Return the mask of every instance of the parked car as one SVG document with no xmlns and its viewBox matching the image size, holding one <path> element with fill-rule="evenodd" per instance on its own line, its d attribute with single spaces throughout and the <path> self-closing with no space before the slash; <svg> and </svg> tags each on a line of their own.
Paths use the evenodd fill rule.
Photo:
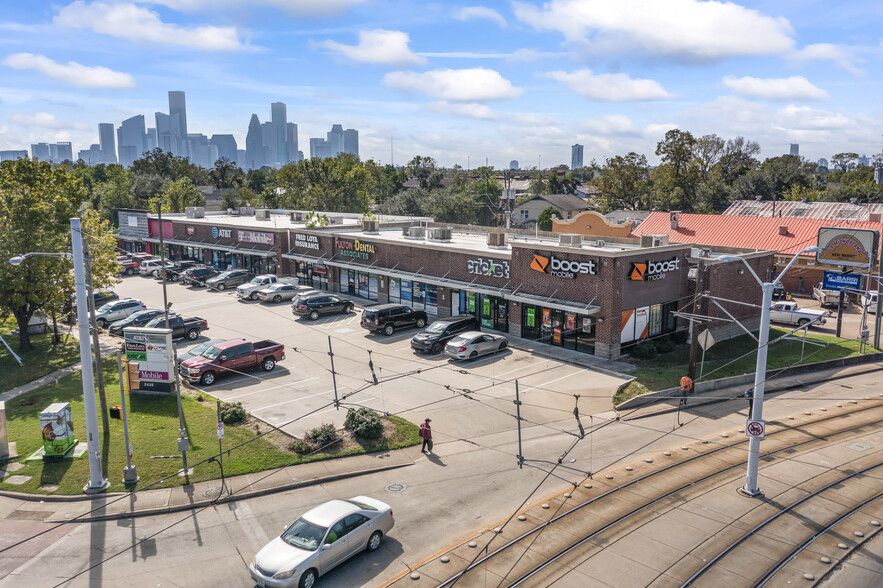
<svg viewBox="0 0 883 588">
<path fill-rule="evenodd" d="M 311 509 L 285 528 L 281 536 L 275 538 L 258 552 L 249 566 L 250 574 L 259 586 L 312 588 L 319 577 L 364 550 L 370 552 L 377 550 L 383 538 L 394 526 L 393 512 L 388 504 L 366 496 L 357 496 L 347 500 L 331 500 Z"/>
<path fill-rule="evenodd" d="M 796 301 L 779 301 L 772 305 L 770 309 L 770 321 L 775 322 L 803 326 L 813 322 L 818 325 L 824 324 L 827 313 L 823 311 L 812 309 L 798 308 Z"/>
<path fill-rule="evenodd" d="M 123 336 L 123 329 L 127 327 L 139 327 L 144 326 L 153 319 L 159 316 L 164 316 L 164 311 L 156 309 L 150 309 L 146 310 L 141 310 L 134 313 L 125 318 L 109 324 L 108 331 L 110 335 L 119 336 Z"/>
<path fill-rule="evenodd" d="M 185 361 L 191 358 L 201 356 L 206 351 L 213 346 L 224 341 L 223 339 L 213 339 L 197 345 L 186 351 L 177 355 L 177 366 L 179 367 Z"/>
<path fill-rule="evenodd" d="M 773 300 L 791 300 L 792 298 L 791 294 L 788 292 L 780 282 L 776 282 L 774 286 L 772 297 Z"/>
<path fill-rule="evenodd" d="M 185 337 L 189 340 L 193 341 L 199 338 L 201 332 L 209 328 L 207 320 L 197 317 L 185 318 L 175 315 L 169 317 L 168 328 L 172 329 L 172 338 L 178 338 Z M 154 318 L 144 326 L 152 328 L 166 328 L 166 324 L 164 314 Z"/>
<path fill-rule="evenodd" d="M 336 295 L 316 292 L 295 296 L 292 306 L 292 313 L 300 317 L 308 317 L 312 320 L 317 320 L 321 314 L 325 314 L 342 313 L 347 314 L 353 311 L 355 305 L 350 301 L 346 300 Z"/>
<path fill-rule="evenodd" d="M 242 269 L 224 271 L 212 278 L 205 280 L 205 285 L 209 287 L 222 291 L 229 287 L 237 286 L 251 280 L 251 272 Z"/>
<path fill-rule="evenodd" d="M 822 281 L 813 288 L 812 297 L 819 302 L 820 307 L 829 307 L 839 308 L 840 291 L 836 290 L 824 289 Z M 844 293 L 844 304 L 849 303 L 849 298 L 848 294 Z"/>
<path fill-rule="evenodd" d="M 476 331 L 467 331 L 455 337 L 449 341 L 445 347 L 445 352 L 447 356 L 456 359 L 473 359 L 485 354 L 489 354 L 504 350 L 508 347 L 508 341 L 504 336 Z"/>
<path fill-rule="evenodd" d="M 427 322 L 427 315 L 425 311 L 413 309 L 405 305 L 399 304 L 381 304 L 366 308 L 363 312 L 361 318 L 361 326 L 372 332 L 382 332 L 389 337 L 398 329 L 412 327 L 423 328 Z"/>
<path fill-rule="evenodd" d="M 298 287 L 296 284 L 284 283 L 276 283 L 257 291 L 255 294 L 258 299 L 264 301 L 270 301 L 278 303 L 284 300 L 291 300 L 298 294 Z"/>
<path fill-rule="evenodd" d="M 165 270 L 163 270 L 164 267 L 166 271 L 170 269 L 174 269 L 177 267 L 177 263 L 172 261 L 167 260 L 160 263 L 156 268 L 152 270 L 151 275 L 156 279 L 162 279 L 162 274 L 160 273 Z"/>
<path fill-rule="evenodd" d="M 112 291 L 106 290 L 93 291 L 94 307 L 95 305 L 96 310 L 113 301 L 119 300 L 119 295 Z M 77 305 L 75 298 L 71 302 L 71 312 L 76 312 Z"/>
<path fill-rule="evenodd" d="M 96 312 L 96 324 L 103 329 L 107 324 L 123 319 L 136 312 L 147 309 L 144 303 L 137 299 L 128 298 L 130 299 L 115 300 L 106 304 Z"/>
<path fill-rule="evenodd" d="M 248 342 L 244 339 L 233 339 L 218 343 L 208 349 L 201 356 L 191 358 L 181 363 L 179 367 L 179 372 L 182 378 L 189 382 L 194 383 L 198 382 L 206 386 L 211 385 L 220 377 L 260 367 L 265 371 L 273 371 L 277 362 L 285 359 L 284 346 L 280 343 L 270 340 L 266 340 L 253 343 Z"/>
<path fill-rule="evenodd" d="M 121 266 L 120 273 L 127 275 L 132 275 L 139 270 L 141 262 L 140 260 L 135 259 L 128 255 L 117 256 L 116 260 Z"/>
<path fill-rule="evenodd" d="M 186 260 L 182 261 L 176 262 L 166 268 L 165 275 L 166 280 L 175 282 L 179 280 L 183 272 L 193 267 L 200 265 L 198 262 L 191 260 Z M 162 274 L 157 270 L 154 277 L 158 279 L 162 279 Z"/>
<path fill-rule="evenodd" d="M 271 274 L 266 274 L 253 277 L 249 282 L 237 287 L 236 294 L 237 298 L 246 298 L 250 300 L 256 300 L 258 291 L 278 283 L 290 283 L 297 284 L 297 278 L 279 278 L 275 275 Z"/>
<path fill-rule="evenodd" d="M 208 266 L 198 266 L 186 270 L 181 276 L 181 280 L 188 285 L 197 286 L 204 286 L 206 281 L 219 275 L 219 271 Z"/>
<path fill-rule="evenodd" d="M 414 336 L 411 341 L 411 347 L 416 351 L 437 354 L 442 352 L 447 342 L 459 334 L 468 331 L 477 331 L 481 328 L 478 319 L 473 315 L 461 315 L 434 321 L 429 327 Z"/>
<path fill-rule="evenodd" d="M 869 312 L 876 312 L 876 308 L 878 303 L 878 294 L 875 290 L 870 292 L 866 292 L 861 295 L 860 300 L 863 307 L 867 307 Z"/>
</svg>

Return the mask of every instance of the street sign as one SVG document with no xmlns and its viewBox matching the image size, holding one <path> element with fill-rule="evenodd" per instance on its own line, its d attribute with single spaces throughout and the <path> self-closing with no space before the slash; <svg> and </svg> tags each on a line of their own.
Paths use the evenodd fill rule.
<svg viewBox="0 0 883 588">
<path fill-rule="evenodd" d="M 698 334 L 698 342 L 704 352 L 716 343 L 712 335 L 708 329 L 706 329 Z"/>
<path fill-rule="evenodd" d="M 764 438 L 765 433 L 765 424 L 763 421 L 759 421 L 749 420 L 746 425 L 746 434 L 750 437 Z"/>
<path fill-rule="evenodd" d="M 223 438 L 225 433 L 224 429 L 224 425 L 223 422 L 218 422 L 216 427 L 217 431 L 217 436 L 218 440 Z"/>
<path fill-rule="evenodd" d="M 859 289 L 862 275 L 858 274 L 842 274 L 838 272 L 830 271 L 825 271 L 823 277 L 823 289 L 840 291 L 846 289 Z"/>
</svg>

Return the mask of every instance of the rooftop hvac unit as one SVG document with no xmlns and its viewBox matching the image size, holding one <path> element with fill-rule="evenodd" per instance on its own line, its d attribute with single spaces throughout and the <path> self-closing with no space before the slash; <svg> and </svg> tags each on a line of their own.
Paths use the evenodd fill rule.
<svg viewBox="0 0 883 588">
<path fill-rule="evenodd" d="M 270 221 L 270 209 L 258 209 L 254 211 L 255 220 Z"/>
<path fill-rule="evenodd" d="M 230 208 L 227 209 L 227 214 L 230 216 L 239 216 L 240 213 L 238 209 Z"/>
<path fill-rule="evenodd" d="M 594 246 L 597 247 L 604 247 L 606 244 L 606 242 L 602 240 L 597 240 L 594 242 Z"/>
<path fill-rule="evenodd" d="M 581 247 L 582 243 L 582 236 L 578 234 L 559 234 L 559 245 L 569 247 Z"/>
<path fill-rule="evenodd" d="M 448 227 L 433 227 L 428 230 L 427 236 L 428 240 L 435 241 L 450 241 L 452 237 L 452 228 Z"/>
<path fill-rule="evenodd" d="M 424 227 L 416 226 L 412 226 L 410 227 L 403 227 L 403 233 L 406 238 L 411 239 L 420 240 L 424 239 L 426 234 L 426 230 Z"/>
<path fill-rule="evenodd" d="M 641 235 L 641 247 L 654 247 L 667 246 L 669 243 L 669 239 L 667 235 Z"/>
<path fill-rule="evenodd" d="M 490 247 L 507 247 L 507 234 L 499 232 L 492 232 L 487 234 L 487 245 Z"/>
<path fill-rule="evenodd" d="M 205 218 L 205 207 L 186 207 L 185 212 L 186 218 L 198 219 L 199 218 Z"/>
<path fill-rule="evenodd" d="M 379 233 L 379 221 L 375 220 L 362 220 L 362 226 L 363 232 L 368 233 Z"/>
<path fill-rule="evenodd" d="M 304 218 L 304 214 L 301 212 L 291 212 L 290 215 L 290 220 L 293 222 L 303 222 Z"/>
<path fill-rule="evenodd" d="M 704 248 L 700 250 L 700 257 L 710 257 L 711 255 L 711 249 L 707 248 Z"/>
</svg>

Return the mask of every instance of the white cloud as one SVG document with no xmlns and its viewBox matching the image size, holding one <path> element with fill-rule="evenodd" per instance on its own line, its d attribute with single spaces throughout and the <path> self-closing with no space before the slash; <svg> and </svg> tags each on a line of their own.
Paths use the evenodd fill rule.
<svg viewBox="0 0 883 588">
<path fill-rule="evenodd" d="M 800 63 L 815 61 L 831 61 L 839 68 L 855 75 L 862 73 L 862 69 L 856 66 L 856 63 L 862 63 L 864 60 L 856 56 L 853 50 L 844 46 L 827 43 L 819 43 L 817 44 L 810 44 L 799 50 L 796 50 L 788 56 L 789 60 Z"/>
<path fill-rule="evenodd" d="M 430 98 L 447 101 L 470 102 L 480 102 L 490 100 L 513 98 L 520 96 L 524 91 L 512 85 L 510 81 L 504 78 L 495 70 L 483 68 L 472 68 L 470 69 L 439 69 L 422 73 L 408 72 L 390 72 L 383 77 L 383 84 L 393 89 L 409 92 L 423 92 Z"/>
<path fill-rule="evenodd" d="M 243 48 L 235 27 L 197 26 L 181 26 L 163 22 L 157 13 L 130 3 L 110 4 L 95 2 L 89 4 L 79 0 L 60 9 L 53 21 L 57 26 L 89 30 L 97 33 L 132 41 L 163 46 L 176 45 L 211 51 L 233 51 Z"/>
<path fill-rule="evenodd" d="M 508 26 L 505 18 L 496 10 L 482 6 L 462 7 L 454 12 L 454 17 L 462 21 L 480 19 L 486 19 L 492 21 L 502 28 Z"/>
<path fill-rule="evenodd" d="M 180 12 L 191 12 L 208 11 L 215 12 L 219 9 L 231 9 L 259 7 L 263 6 L 281 9 L 297 17 L 325 17 L 338 15 L 359 4 L 364 4 L 367 0 L 214 0 L 136 0 L 144 3 L 157 4 L 166 6 Z"/>
<path fill-rule="evenodd" d="M 625 115 L 613 114 L 599 116 L 594 119 L 585 120 L 579 123 L 578 128 L 583 132 L 602 135 L 633 136 L 640 135 L 640 130 L 631 118 Z"/>
<path fill-rule="evenodd" d="M 523 48 L 525 49 L 519 49 L 508 55 L 507 60 L 508 61 L 516 63 L 525 62 L 533 62 L 541 59 L 561 57 L 565 53 L 555 52 L 543 52 L 532 49 Z"/>
<path fill-rule="evenodd" d="M 71 124 L 58 120 L 53 114 L 45 112 L 37 112 L 32 114 L 24 113 L 15 113 L 10 116 L 9 123 L 23 127 L 30 128 L 53 129 L 75 129 L 84 130 L 88 127 L 83 123 L 75 123 Z"/>
<path fill-rule="evenodd" d="M 86 66 L 72 61 L 65 64 L 60 64 L 45 56 L 28 53 L 19 53 L 7 56 L 0 64 L 20 70 L 33 69 L 53 79 L 76 86 L 90 88 L 107 88 L 111 89 L 132 88 L 136 85 L 133 77 L 129 73 L 118 72 L 102 66 Z"/>
<path fill-rule="evenodd" d="M 359 41 L 357 45 L 351 46 L 328 40 L 318 43 L 318 45 L 336 54 L 356 62 L 396 66 L 421 65 L 426 63 L 426 59 L 412 51 L 408 46 L 410 39 L 406 32 L 377 29 L 358 32 Z"/>
<path fill-rule="evenodd" d="M 783 128 L 788 128 L 806 130 L 833 130 L 842 129 L 854 126 L 854 122 L 848 117 L 840 113 L 803 106 L 789 105 L 777 112 L 781 116 L 779 120 Z"/>
<path fill-rule="evenodd" d="M 793 76 L 786 78 L 757 78 L 748 76 L 740 78 L 732 76 L 727 76 L 722 79 L 724 85 L 735 93 L 744 97 L 774 100 L 816 100 L 829 98 L 828 93 L 801 76 Z"/>
<path fill-rule="evenodd" d="M 465 59 L 492 59 L 507 58 L 512 54 L 506 53 L 487 53 L 464 51 L 454 51 L 450 52 L 420 52 L 419 55 L 426 57 L 458 58 Z"/>
<path fill-rule="evenodd" d="M 655 54 L 694 59 L 719 59 L 732 56 L 780 54 L 790 50 L 794 44 L 792 27 L 786 19 L 770 17 L 731 2 L 684 0 L 552 0 L 540 6 L 514 1 L 513 8 L 518 19 L 538 30 L 551 30 L 560 32 L 569 41 L 595 43 L 627 52 L 640 48 Z"/>
<path fill-rule="evenodd" d="M 461 103 L 452 103 L 444 101 L 429 102 L 425 107 L 430 111 L 462 117 L 472 118 L 482 120 L 495 120 L 500 116 L 487 105 L 473 102 Z"/>
<path fill-rule="evenodd" d="M 625 74 L 593 74 L 590 69 L 582 69 L 570 73 L 562 71 L 546 72 L 543 76 L 559 81 L 584 98 L 604 101 L 617 102 L 665 99 L 673 96 L 654 80 L 640 78 L 634 79 Z"/>
</svg>

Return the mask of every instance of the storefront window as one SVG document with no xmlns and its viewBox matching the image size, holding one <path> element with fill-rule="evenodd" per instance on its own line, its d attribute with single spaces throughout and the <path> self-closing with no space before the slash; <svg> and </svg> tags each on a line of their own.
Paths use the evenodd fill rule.
<svg viewBox="0 0 883 588">
<path fill-rule="evenodd" d="M 378 300 L 378 276 L 375 274 L 369 274 L 368 281 L 369 287 L 367 299 L 375 301 Z"/>
<path fill-rule="evenodd" d="M 389 278 L 389 302 L 394 303 L 399 303 L 401 299 L 401 280 L 398 278 Z"/>
<path fill-rule="evenodd" d="M 412 281 L 412 302 L 413 308 L 419 309 L 423 309 L 425 306 L 425 297 L 424 284 L 420 282 Z"/>
<path fill-rule="evenodd" d="M 349 271 L 341 268 L 340 273 L 340 292 L 346 294 L 350 293 L 350 286 Z"/>
<path fill-rule="evenodd" d="M 426 305 L 425 309 L 428 315 L 438 315 L 437 302 L 437 286 L 433 284 L 426 284 Z"/>
<path fill-rule="evenodd" d="M 412 286 L 412 282 L 409 280 L 401 279 L 401 303 L 408 306 L 413 306 L 412 297 L 413 299 Z"/>
</svg>

